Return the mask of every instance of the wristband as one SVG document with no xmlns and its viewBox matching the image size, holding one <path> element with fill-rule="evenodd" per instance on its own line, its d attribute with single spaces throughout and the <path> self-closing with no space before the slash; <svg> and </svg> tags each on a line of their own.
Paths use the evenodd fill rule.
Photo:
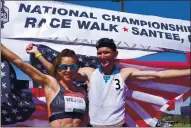
<svg viewBox="0 0 191 128">
<path fill-rule="evenodd" d="M 35 54 L 36 59 L 37 58 L 43 55 L 39 52 L 40 53 Z"/>
</svg>

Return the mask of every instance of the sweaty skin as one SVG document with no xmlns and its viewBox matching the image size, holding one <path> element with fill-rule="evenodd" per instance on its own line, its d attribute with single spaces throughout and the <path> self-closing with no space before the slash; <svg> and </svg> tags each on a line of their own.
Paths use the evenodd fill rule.
<svg viewBox="0 0 191 128">
<path fill-rule="evenodd" d="M 62 70 L 59 68 L 56 69 L 58 77 L 58 79 L 55 78 L 49 75 L 44 74 L 29 64 L 24 62 L 21 58 L 8 49 L 1 43 L 1 55 L 6 59 L 16 66 L 26 74 L 33 80 L 40 85 L 44 86 L 46 101 L 49 109 L 50 105 L 50 104 L 59 91 L 61 86 L 67 90 L 67 92 L 73 93 L 77 93 L 77 90 L 80 90 L 80 93 L 86 95 L 84 90 L 78 89 L 78 87 L 74 86 L 73 87 L 73 82 L 78 70 L 72 70 L 69 68 L 66 69 L 68 70 Z M 81 119 L 65 118 L 63 119 L 58 119 L 51 122 L 50 125 L 51 127 L 55 127 L 70 126 L 77 127 L 82 126 L 82 121 Z M 64 56 L 63 54 L 63 57 L 60 57 L 60 64 L 65 64 L 69 65 L 72 64 L 76 64 L 76 60 L 72 57 Z"/>
<path fill-rule="evenodd" d="M 139 80 L 143 81 L 158 79 L 162 79 L 178 77 L 186 76 L 190 76 L 190 69 L 178 70 L 174 69 L 161 71 L 141 71 L 135 68 L 121 68 L 120 70 L 120 74 L 124 82 L 131 81 L 135 81 Z M 99 61 L 104 75 L 110 75 L 111 73 L 114 69 L 117 62 L 116 63 L 116 58 L 118 54 L 118 51 L 112 51 L 114 50 L 108 47 L 101 47 L 97 49 L 97 57 Z M 94 69 L 89 67 L 79 68 L 76 78 L 76 80 L 83 81 L 87 81 L 85 82 L 89 83 L 93 73 L 96 70 Z M 41 56 L 37 59 L 44 65 L 47 70 L 50 70 L 52 66 L 52 64 L 47 61 L 43 56 Z M 33 45 L 31 46 L 33 50 L 31 53 L 34 53 L 39 52 L 37 48 Z M 125 123 L 125 119 L 122 120 L 122 121 L 117 124 L 110 126 L 118 126 Z M 91 85 L 88 84 L 89 88 Z M 101 125 L 104 126 L 104 125 L 105 124 Z"/>
</svg>

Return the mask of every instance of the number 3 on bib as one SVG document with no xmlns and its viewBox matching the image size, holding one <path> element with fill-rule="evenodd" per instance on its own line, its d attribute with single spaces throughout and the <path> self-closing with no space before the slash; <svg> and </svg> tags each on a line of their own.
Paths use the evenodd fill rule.
<svg viewBox="0 0 191 128">
<path fill-rule="evenodd" d="M 116 90 L 119 90 L 121 86 L 120 85 L 120 80 L 119 79 L 115 79 L 115 83 L 116 81 L 115 85 L 114 85 Z"/>
</svg>

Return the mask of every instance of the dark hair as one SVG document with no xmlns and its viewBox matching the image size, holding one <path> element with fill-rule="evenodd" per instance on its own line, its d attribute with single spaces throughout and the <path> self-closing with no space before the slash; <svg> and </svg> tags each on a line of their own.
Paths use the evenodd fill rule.
<svg viewBox="0 0 191 128">
<path fill-rule="evenodd" d="M 102 47 L 106 47 L 110 48 L 114 51 L 116 51 L 116 46 L 113 39 L 106 38 L 102 38 L 98 40 L 96 44 L 96 48 L 98 49 Z"/>
<path fill-rule="evenodd" d="M 79 65 L 79 61 L 74 51 L 69 49 L 66 49 L 62 50 L 60 54 L 55 58 L 53 62 L 53 66 L 51 70 L 51 75 L 55 77 L 57 77 L 57 72 L 58 66 L 59 66 L 61 62 L 61 58 L 64 57 L 70 57 L 74 59 L 75 59 L 77 65 Z"/>
</svg>

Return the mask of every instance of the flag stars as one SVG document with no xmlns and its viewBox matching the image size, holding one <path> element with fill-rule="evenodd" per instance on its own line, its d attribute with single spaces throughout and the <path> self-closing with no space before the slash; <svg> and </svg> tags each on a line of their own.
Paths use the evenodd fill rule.
<svg viewBox="0 0 191 128">
<path fill-rule="evenodd" d="M 3 88 L 7 88 L 6 85 L 7 84 L 2 82 L 2 86 Z"/>
<path fill-rule="evenodd" d="M 81 56 L 79 58 L 80 63 L 81 62 L 83 61 L 83 60 Z"/>
<path fill-rule="evenodd" d="M 50 61 L 53 59 L 49 56 L 47 59 Z"/>
<path fill-rule="evenodd" d="M 43 50 L 41 50 L 41 53 L 44 54 L 46 52 Z"/>
<path fill-rule="evenodd" d="M 26 97 L 26 95 L 23 91 L 21 95 L 22 97 Z"/>
<path fill-rule="evenodd" d="M 9 97 L 7 92 L 6 94 L 5 92 L 5 96 L 8 98 Z"/>
<path fill-rule="evenodd" d="M 26 100 L 24 103 L 28 105 L 30 104 L 30 102 L 29 104 Z"/>
<path fill-rule="evenodd" d="M 58 55 L 54 52 L 53 55 L 55 57 Z"/>
<path fill-rule="evenodd" d="M 12 113 L 16 114 L 18 111 L 17 109 L 12 109 Z"/>
<path fill-rule="evenodd" d="M 96 63 L 96 60 L 94 59 L 93 58 L 92 63 Z"/>
<path fill-rule="evenodd" d="M 6 123 L 7 122 L 11 122 L 12 121 L 11 118 L 5 118 Z"/>
<path fill-rule="evenodd" d="M 47 74 L 46 70 L 45 69 L 41 71 L 43 71 L 43 73 Z"/>
<path fill-rule="evenodd" d="M 12 98 L 15 99 L 16 99 L 16 96 L 13 94 Z"/>
<path fill-rule="evenodd" d="M 4 63 L 1 63 L 1 67 L 2 69 L 6 66 L 5 65 Z"/>
<path fill-rule="evenodd" d="M 8 114 L 6 110 L 2 110 L 1 114 L 2 112 L 4 115 Z"/>
<path fill-rule="evenodd" d="M 123 32 L 128 32 L 128 28 L 125 27 L 121 28 L 125 31 Z"/>
<path fill-rule="evenodd" d="M 12 121 L 11 118 L 5 118 L 6 123 L 7 122 L 11 122 Z"/>
<path fill-rule="evenodd" d="M 21 120 L 23 118 L 20 116 L 16 116 L 17 121 L 18 120 Z"/>
<path fill-rule="evenodd" d="M 86 63 L 85 66 L 89 66 L 89 63 Z"/>
<path fill-rule="evenodd" d="M 39 64 L 38 63 L 37 68 L 41 69 L 42 66 Z"/>
<path fill-rule="evenodd" d="M 2 79 L 5 75 L 6 76 L 5 72 L 2 72 L 1 70 L 1 77 Z"/>
</svg>

